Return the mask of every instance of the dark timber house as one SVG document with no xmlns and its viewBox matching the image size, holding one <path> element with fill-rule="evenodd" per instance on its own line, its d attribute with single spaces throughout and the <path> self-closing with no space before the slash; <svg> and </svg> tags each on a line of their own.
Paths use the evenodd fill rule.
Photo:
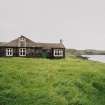
<svg viewBox="0 0 105 105">
<path fill-rule="evenodd" d="M 38 57 L 53 58 L 64 58 L 65 56 L 65 48 L 61 40 L 60 39 L 60 43 L 37 43 L 29 39 L 24 36 L 22 36 L 18 37 L 18 38 L 7 43 L 8 42 L 0 42 L 0 54 L 1 58 L 3 56 L 7 56 L 11 57 L 9 56 L 13 57 L 11 56 L 19 57 L 19 56 L 23 57 L 27 56 L 25 57 Z"/>
</svg>

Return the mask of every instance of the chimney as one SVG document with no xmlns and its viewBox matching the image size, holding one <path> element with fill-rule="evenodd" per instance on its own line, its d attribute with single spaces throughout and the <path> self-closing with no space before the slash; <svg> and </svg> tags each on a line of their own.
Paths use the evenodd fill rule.
<svg viewBox="0 0 105 105">
<path fill-rule="evenodd" d="M 60 38 L 60 43 L 63 44 L 62 38 L 61 40 Z"/>
</svg>

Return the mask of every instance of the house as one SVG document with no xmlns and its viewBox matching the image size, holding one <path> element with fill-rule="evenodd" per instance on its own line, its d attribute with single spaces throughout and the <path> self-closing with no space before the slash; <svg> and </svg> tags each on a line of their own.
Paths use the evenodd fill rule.
<svg viewBox="0 0 105 105">
<path fill-rule="evenodd" d="M 0 57 L 4 56 L 8 56 L 10 57 L 14 56 L 19 57 L 39 57 L 54 58 L 64 58 L 65 56 L 65 48 L 62 42 L 62 41 L 61 39 L 59 43 L 38 43 L 33 41 L 29 39 L 24 36 L 21 36 L 19 37 L 18 38 L 11 41 L 7 43 L 8 42 L 0 42 Z"/>
</svg>

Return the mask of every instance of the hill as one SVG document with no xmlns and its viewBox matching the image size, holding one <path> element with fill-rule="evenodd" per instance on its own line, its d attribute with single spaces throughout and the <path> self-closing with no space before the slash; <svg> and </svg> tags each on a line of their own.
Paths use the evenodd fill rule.
<svg viewBox="0 0 105 105">
<path fill-rule="evenodd" d="M 0 58 L 0 105 L 105 105 L 105 64 L 104 64 L 97 62 L 90 61 L 77 59 L 78 58 L 68 58 L 59 60 L 55 60 L 30 58 Z"/>
<path fill-rule="evenodd" d="M 103 50 L 98 50 L 88 49 L 84 50 L 70 49 L 66 49 L 66 55 L 78 55 L 76 56 L 81 55 L 105 55 L 105 51 Z"/>
</svg>

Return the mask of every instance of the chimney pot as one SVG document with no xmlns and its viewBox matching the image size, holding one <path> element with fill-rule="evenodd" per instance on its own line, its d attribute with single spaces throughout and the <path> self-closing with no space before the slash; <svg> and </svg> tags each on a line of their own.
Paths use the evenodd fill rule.
<svg viewBox="0 0 105 105">
<path fill-rule="evenodd" d="M 63 42 L 61 38 L 60 41 L 61 45 Z"/>
</svg>

